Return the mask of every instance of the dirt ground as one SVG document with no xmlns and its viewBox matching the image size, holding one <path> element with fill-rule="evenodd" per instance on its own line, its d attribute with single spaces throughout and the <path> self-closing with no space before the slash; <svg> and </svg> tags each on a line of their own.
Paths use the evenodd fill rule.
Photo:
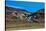
<svg viewBox="0 0 46 31">
<path fill-rule="evenodd" d="M 21 24 L 23 23 L 18 24 L 13 22 L 9 22 L 11 23 L 6 23 L 6 31 L 13 30 L 19 30 L 30 29 L 37 29 L 44 28 L 44 23 L 25 23 Z"/>
</svg>

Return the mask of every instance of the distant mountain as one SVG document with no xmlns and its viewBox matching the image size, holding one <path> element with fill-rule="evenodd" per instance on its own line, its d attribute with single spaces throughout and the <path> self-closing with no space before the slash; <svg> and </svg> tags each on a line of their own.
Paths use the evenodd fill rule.
<svg viewBox="0 0 46 31">
<path fill-rule="evenodd" d="M 17 18 L 17 16 L 13 16 L 13 14 L 12 13 L 17 12 L 15 13 L 17 15 L 16 13 L 20 13 L 18 15 L 21 15 L 22 16 L 21 14 L 24 14 L 24 15 L 26 14 L 28 18 L 28 16 L 35 16 L 36 15 L 37 16 L 37 18 L 41 17 L 40 19 L 41 19 L 41 20 L 38 19 L 37 20 L 42 21 L 42 18 L 44 20 L 44 12 L 45 10 L 44 9 L 41 9 L 33 13 L 32 12 L 29 12 L 27 10 L 24 10 L 24 9 L 19 9 L 19 8 L 12 8 L 12 7 L 7 7 L 7 6 L 5 8 L 6 9 L 6 21 L 17 21 L 16 17 Z M 18 21 L 20 21 L 20 18 L 18 17 Z M 22 22 L 25 21 L 25 20 L 22 19 L 23 20 Z M 35 19 L 35 17 L 32 18 Z M 37 13 L 38 15 L 36 15 Z M 26 18 L 24 17 L 24 19 Z M 40 16 L 39 16 L 40 15 Z M 34 21 L 35 21 L 35 20 Z"/>
<path fill-rule="evenodd" d="M 17 13 L 24 14 L 28 14 L 33 13 L 26 10 L 17 8 L 14 8 L 6 6 L 5 9 L 6 7 L 6 14 L 12 14 L 15 10 Z"/>
<path fill-rule="evenodd" d="M 33 13 L 36 14 L 44 14 L 45 13 L 45 9 L 42 9 L 38 10 L 35 12 Z"/>
<path fill-rule="evenodd" d="M 43 13 L 45 12 L 45 9 L 41 9 L 36 12 Z"/>
<path fill-rule="evenodd" d="M 11 7 L 5 6 L 6 12 L 6 21 L 18 21 L 16 19 L 18 15 L 24 15 L 22 14 L 26 15 L 24 14 L 29 14 L 32 13 L 27 11 L 27 10 L 17 8 L 13 8 Z M 20 19 L 21 18 L 17 19 L 20 20 Z M 15 13 L 14 14 L 14 12 L 15 12 Z"/>
<path fill-rule="evenodd" d="M 45 18 L 45 9 L 41 9 L 39 10 L 32 14 L 37 14 L 38 17 Z"/>
<path fill-rule="evenodd" d="M 6 6 L 6 10 L 15 11 L 20 11 L 29 12 L 27 10 L 16 8 L 14 8 Z"/>
</svg>

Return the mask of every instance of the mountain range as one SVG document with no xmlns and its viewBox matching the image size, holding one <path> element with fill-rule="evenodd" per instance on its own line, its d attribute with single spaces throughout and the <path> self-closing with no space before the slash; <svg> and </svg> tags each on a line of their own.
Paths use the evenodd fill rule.
<svg viewBox="0 0 46 31">
<path fill-rule="evenodd" d="M 6 14 L 6 20 L 9 20 L 10 18 L 10 21 L 12 16 L 13 18 L 12 14 L 13 16 L 12 12 L 13 14 L 14 12 L 15 11 L 20 14 L 38 14 L 42 16 L 40 17 L 44 17 L 44 12 L 45 14 L 44 10 L 46 9 L 40 9 L 33 13 L 23 9 L 15 8 L 10 7 L 6 6 L 5 8 Z"/>
</svg>

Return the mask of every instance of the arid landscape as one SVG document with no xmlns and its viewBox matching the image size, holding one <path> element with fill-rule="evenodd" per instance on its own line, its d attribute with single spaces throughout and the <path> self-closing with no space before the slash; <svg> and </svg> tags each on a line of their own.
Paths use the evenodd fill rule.
<svg viewBox="0 0 46 31">
<path fill-rule="evenodd" d="M 44 15 L 45 17 L 44 13 L 45 15 L 44 10 L 46 9 L 40 9 L 33 13 L 34 12 L 30 12 L 26 10 L 17 8 L 13 8 L 11 7 L 5 6 L 6 10 L 6 30 L 9 29 L 13 30 L 11 29 L 15 30 L 13 29 L 17 30 L 15 29 L 35 29 L 44 28 L 45 19 Z"/>
</svg>

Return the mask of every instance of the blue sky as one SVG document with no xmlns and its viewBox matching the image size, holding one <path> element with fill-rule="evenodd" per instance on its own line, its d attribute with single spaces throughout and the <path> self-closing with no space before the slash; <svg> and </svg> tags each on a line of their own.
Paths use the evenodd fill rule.
<svg viewBox="0 0 46 31">
<path fill-rule="evenodd" d="M 17 8 L 24 9 L 31 12 L 35 12 L 40 9 L 44 8 L 44 3 L 40 2 L 32 2 L 20 1 L 6 1 L 6 6 L 13 7 L 13 8 Z"/>
</svg>

